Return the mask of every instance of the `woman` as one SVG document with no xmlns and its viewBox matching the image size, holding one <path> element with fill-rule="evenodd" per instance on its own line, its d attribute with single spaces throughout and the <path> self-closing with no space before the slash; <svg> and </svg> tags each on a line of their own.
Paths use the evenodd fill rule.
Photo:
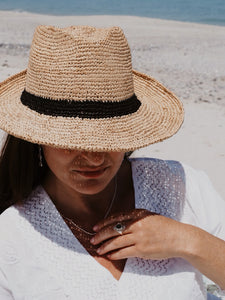
<svg viewBox="0 0 225 300">
<path fill-rule="evenodd" d="M 221 289 L 225 289 L 225 224 L 223 216 L 224 204 L 203 175 L 175 161 L 164 161 L 148 158 L 135 158 L 135 151 L 129 159 L 128 152 L 162 140 L 174 134 L 183 123 L 183 109 L 179 100 L 156 80 L 138 72 L 132 70 L 130 51 L 125 36 L 120 28 L 99 29 L 85 26 L 77 26 L 61 29 L 50 26 L 39 26 L 35 32 L 30 53 L 28 69 L 4 81 L 0 87 L 0 127 L 10 134 L 2 151 L 0 170 L 0 189 L 2 213 L 0 219 L 0 299 L 71 299 L 154 299 L 207 299 L 206 291 L 203 285 L 201 273 L 216 282 Z"/>
</svg>

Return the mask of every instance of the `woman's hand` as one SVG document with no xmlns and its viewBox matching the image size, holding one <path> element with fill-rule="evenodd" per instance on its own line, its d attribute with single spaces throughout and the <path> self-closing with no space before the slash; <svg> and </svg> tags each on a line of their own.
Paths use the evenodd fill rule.
<svg viewBox="0 0 225 300">
<path fill-rule="evenodd" d="M 187 260 L 198 270 L 220 286 L 223 290 L 225 287 L 225 241 L 220 239 L 197 227 L 179 222 L 143 209 L 136 209 L 127 213 L 119 213 L 108 218 L 100 222 L 93 228 L 97 233 L 91 241 L 94 245 L 99 245 L 98 251 L 99 255 L 105 255 L 112 260 L 118 260 L 133 257 L 137 257 L 147 259 L 164 259 L 174 257 L 181 257 Z M 126 227 L 121 234 L 113 228 L 118 222 Z"/>
<path fill-rule="evenodd" d="M 112 216 L 100 222 L 94 226 L 94 230 L 97 232 L 94 238 L 92 238 L 91 243 L 95 245 L 101 244 L 97 251 L 99 255 L 104 255 L 113 260 L 117 260 L 132 257 L 138 257 L 146 259 L 162 259 L 181 256 L 183 249 L 186 245 L 187 241 L 188 231 L 184 224 L 160 215 L 152 213 L 150 211 L 142 209 L 136 209 L 128 213 L 120 213 Z M 125 230 L 121 234 L 114 229 L 114 227 L 118 222 L 125 226 Z"/>
</svg>

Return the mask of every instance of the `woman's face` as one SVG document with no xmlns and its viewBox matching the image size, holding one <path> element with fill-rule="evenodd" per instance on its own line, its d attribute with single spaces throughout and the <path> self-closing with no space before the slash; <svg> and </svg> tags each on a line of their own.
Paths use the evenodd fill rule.
<svg viewBox="0 0 225 300">
<path fill-rule="evenodd" d="M 124 152 L 93 152 L 59 149 L 48 146 L 42 146 L 45 159 L 50 170 L 50 178 L 56 179 L 58 184 L 64 185 L 64 187 L 68 187 L 81 194 L 91 195 L 96 194 L 104 190 L 118 171 L 122 163 L 124 156 Z"/>
</svg>

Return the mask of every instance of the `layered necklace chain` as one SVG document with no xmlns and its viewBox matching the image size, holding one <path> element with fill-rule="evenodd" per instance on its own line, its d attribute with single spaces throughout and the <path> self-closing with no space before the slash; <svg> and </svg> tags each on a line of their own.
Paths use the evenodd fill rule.
<svg viewBox="0 0 225 300">
<path fill-rule="evenodd" d="M 72 227 L 74 227 L 79 230 L 86 234 L 90 235 L 94 235 L 97 233 L 93 232 L 90 232 L 84 229 L 77 224 L 72 220 L 70 218 L 66 217 L 61 213 L 61 215 L 64 219 L 68 221 L 69 225 Z M 111 201 L 108 207 L 104 216 L 104 218 L 105 220 L 108 216 L 111 210 L 116 197 L 117 191 L 117 179 L 115 176 L 115 187 L 113 196 Z"/>
</svg>

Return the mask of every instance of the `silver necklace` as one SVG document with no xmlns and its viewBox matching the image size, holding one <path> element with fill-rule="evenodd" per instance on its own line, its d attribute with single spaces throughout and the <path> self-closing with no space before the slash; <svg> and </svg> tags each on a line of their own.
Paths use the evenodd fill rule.
<svg viewBox="0 0 225 300">
<path fill-rule="evenodd" d="M 117 191 L 117 177 L 115 177 L 115 187 L 113 197 L 107 210 L 104 216 L 104 218 L 105 220 L 108 216 L 110 212 L 116 197 Z M 70 218 L 66 217 L 62 214 L 60 215 L 65 219 L 71 224 L 78 229 L 85 233 L 89 235 L 94 235 L 97 233 L 93 232 L 90 232 L 82 228 L 78 225 L 72 220 Z"/>
</svg>

